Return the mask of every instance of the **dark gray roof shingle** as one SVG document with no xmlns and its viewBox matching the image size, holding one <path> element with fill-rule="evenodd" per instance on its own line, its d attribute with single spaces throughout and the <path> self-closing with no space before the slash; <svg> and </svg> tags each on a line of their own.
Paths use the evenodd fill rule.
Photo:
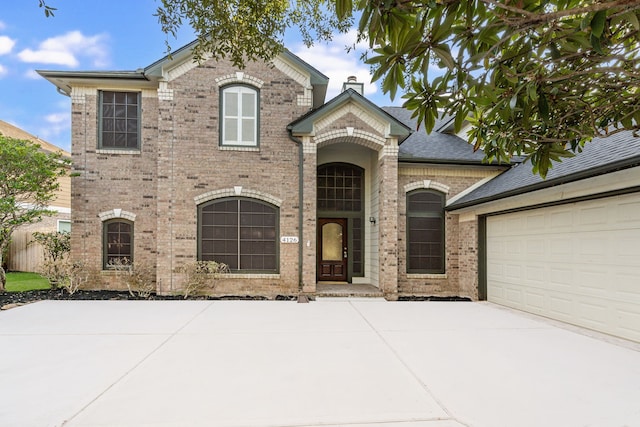
<svg viewBox="0 0 640 427">
<path fill-rule="evenodd" d="M 474 152 L 473 147 L 463 139 L 455 135 L 436 132 L 449 118 L 439 119 L 431 134 L 427 134 L 423 127 L 417 130 L 417 120 L 411 118 L 412 112 L 402 107 L 382 107 L 382 109 L 414 131 L 399 147 L 399 161 L 406 161 L 443 163 L 464 164 L 481 164 L 485 154 L 481 150 Z"/>
<path fill-rule="evenodd" d="M 630 131 L 616 134 L 606 138 L 596 138 L 585 145 L 583 151 L 575 156 L 554 164 L 547 174 L 546 179 L 532 173 L 532 165 L 528 162 L 514 166 L 487 183 L 451 204 L 447 209 L 455 209 L 474 205 L 561 184 L 599 175 L 634 166 L 640 166 L 640 137 L 635 137 Z"/>
</svg>

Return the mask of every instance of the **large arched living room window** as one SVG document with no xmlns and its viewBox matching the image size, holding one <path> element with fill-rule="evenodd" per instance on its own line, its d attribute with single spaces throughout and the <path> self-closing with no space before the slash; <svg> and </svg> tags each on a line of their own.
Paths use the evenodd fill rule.
<svg viewBox="0 0 640 427">
<path fill-rule="evenodd" d="M 407 193 L 407 273 L 440 274 L 445 274 L 445 225 L 444 216 L 445 194 L 435 190 L 417 190 Z"/>
<path fill-rule="evenodd" d="M 103 222 L 103 269 L 110 269 L 114 268 L 119 264 L 132 265 L 134 260 L 133 255 L 133 222 L 119 218 L 108 220 Z"/>
<path fill-rule="evenodd" d="M 238 197 L 232 197 L 213 200 L 202 204 L 198 208 L 198 259 L 205 261 L 214 261 L 227 264 L 232 272 L 265 273 L 277 273 L 279 268 L 278 243 L 278 223 L 279 211 L 277 207 L 263 201 Z"/>
</svg>

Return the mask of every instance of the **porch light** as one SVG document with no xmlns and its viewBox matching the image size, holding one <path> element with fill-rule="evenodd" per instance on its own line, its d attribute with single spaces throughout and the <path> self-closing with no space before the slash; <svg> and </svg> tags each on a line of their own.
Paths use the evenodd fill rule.
<svg viewBox="0 0 640 427">
<path fill-rule="evenodd" d="M 376 223 L 376 218 L 372 216 L 370 217 L 369 218 L 369 222 L 373 225 L 377 224 Z"/>
</svg>

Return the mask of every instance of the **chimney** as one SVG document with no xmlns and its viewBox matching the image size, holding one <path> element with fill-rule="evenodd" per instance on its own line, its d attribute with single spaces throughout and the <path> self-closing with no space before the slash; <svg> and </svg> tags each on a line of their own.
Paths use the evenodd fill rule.
<svg viewBox="0 0 640 427">
<path fill-rule="evenodd" d="M 363 94 L 363 88 L 364 84 L 362 83 L 358 83 L 357 81 L 357 77 L 355 76 L 350 76 L 346 79 L 348 81 L 343 83 L 342 92 L 346 91 L 348 89 L 352 89 L 362 96 Z"/>
</svg>

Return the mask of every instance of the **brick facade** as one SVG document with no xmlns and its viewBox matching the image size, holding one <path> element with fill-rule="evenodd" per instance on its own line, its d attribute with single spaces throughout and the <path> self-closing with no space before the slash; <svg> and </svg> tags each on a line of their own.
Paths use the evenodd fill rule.
<svg viewBox="0 0 640 427">
<path fill-rule="evenodd" d="M 134 223 L 134 262 L 152 266 L 159 294 L 179 293 L 183 285 L 182 266 L 198 259 L 198 205 L 217 199 L 232 196 L 266 201 L 278 211 L 278 269 L 274 274 L 224 274 L 211 284 L 208 293 L 222 295 L 278 295 L 315 294 L 317 279 L 317 170 L 320 165 L 339 162 L 356 165 L 364 171 L 363 244 L 365 273 L 348 281 L 376 285 L 389 300 L 408 295 L 459 295 L 477 298 L 477 228 L 475 220 L 460 222 L 457 215 L 446 214 L 446 275 L 412 275 L 406 273 L 406 193 L 412 189 L 429 187 L 446 193 L 447 201 L 496 171 L 481 167 L 405 164 L 399 161 L 398 147 L 403 129 L 390 117 L 352 93 L 315 111 L 311 78 L 298 63 L 279 58 L 272 64 L 250 63 L 242 71 L 223 61 L 207 61 L 198 65 L 186 61 L 166 69 L 155 83 L 119 85 L 106 76 L 104 85 L 74 84 L 72 92 L 73 160 L 77 175 L 72 182 L 72 257 L 95 272 L 95 287 L 123 289 L 118 275 L 103 268 L 103 226 L 105 219 L 122 218 Z M 142 103 L 141 146 L 139 151 L 98 150 L 98 95 L 100 90 L 140 90 Z M 249 85 L 259 91 L 260 122 L 258 147 L 220 146 L 220 89 L 227 84 Z M 280 242 L 280 236 L 297 236 L 298 243 Z"/>
</svg>

